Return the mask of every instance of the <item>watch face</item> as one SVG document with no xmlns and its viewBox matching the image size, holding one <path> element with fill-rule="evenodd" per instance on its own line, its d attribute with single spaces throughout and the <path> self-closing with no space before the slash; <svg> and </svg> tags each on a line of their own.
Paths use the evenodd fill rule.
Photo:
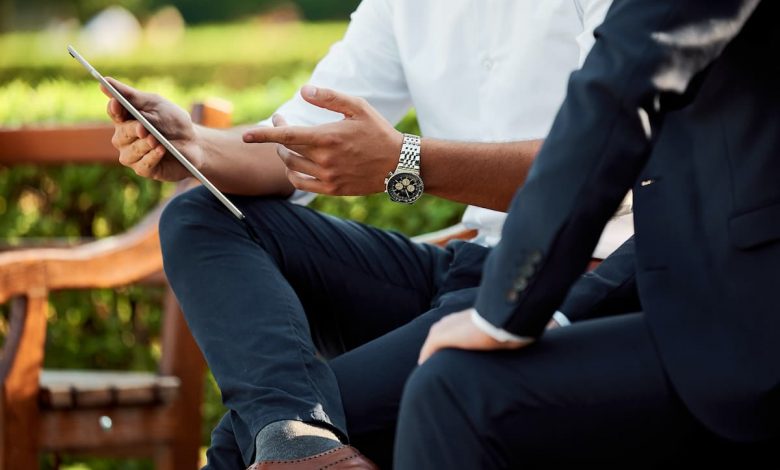
<svg viewBox="0 0 780 470">
<path fill-rule="evenodd" d="M 402 173 L 397 173 L 390 177 L 387 183 L 387 191 L 391 199 L 396 202 L 408 203 L 410 204 L 419 199 L 422 194 L 424 189 L 422 179 L 417 175 L 413 173 Z"/>
</svg>

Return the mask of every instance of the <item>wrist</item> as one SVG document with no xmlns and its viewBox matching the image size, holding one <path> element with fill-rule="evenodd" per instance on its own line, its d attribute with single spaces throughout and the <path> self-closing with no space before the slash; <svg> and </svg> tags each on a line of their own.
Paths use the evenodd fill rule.
<svg viewBox="0 0 780 470">
<path fill-rule="evenodd" d="M 421 154 L 421 137 L 410 134 L 402 134 L 402 141 L 397 164 L 394 170 L 389 172 L 385 180 L 385 192 L 387 192 L 391 201 L 408 204 L 412 204 L 418 200 L 422 195 L 424 191 L 424 184 L 422 179 L 420 170 Z"/>
<path fill-rule="evenodd" d="M 209 137 L 214 130 L 200 125 L 193 125 L 193 136 L 191 140 L 191 149 L 187 157 L 194 166 L 202 173 L 206 174 L 207 168 L 205 155 L 211 145 Z"/>
<path fill-rule="evenodd" d="M 389 144 L 387 148 L 386 156 L 384 160 L 386 161 L 386 169 L 383 174 L 385 174 L 396 169 L 399 161 L 399 155 L 402 148 L 404 137 L 405 134 L 393 128 L 388 140 Z"/>
</svg>

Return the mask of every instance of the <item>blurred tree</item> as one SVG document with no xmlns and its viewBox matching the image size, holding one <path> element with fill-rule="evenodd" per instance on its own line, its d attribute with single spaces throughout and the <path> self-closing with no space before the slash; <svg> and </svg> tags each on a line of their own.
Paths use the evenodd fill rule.
<svg viewBox="0 0 780 470">
<path fill-rule="evenodd" d="M 14 4 L 13 0 L 0 0 L 0 33 L 11 29 L 11 20 L 14 16 Z"/>
<path fill-rule="evenodd" d="M 298 5 L 304 18 L 310 20 L 335 19 L 346 19 L 356 8 L 361 0 L 295 0 L 294 3 Z"/>
<path fill-rule="evenodd" d="M 82 23 L 98 12 L 109 6 L 115 5 L 124 7 L 137 16 L 143 18 L 153 11 L 165 6 L 172 5 L 179 9 L 188 23 L 221 22 L 234 20 L 261 13 L 283 5 L 296 5 L 304 18 L 309 20 L 344 19 L 356 8 L 361 0 L 223 0 L 216 2 L 209 0 L 0 0 L 0 29 L 4 26 L 17 29 L 41 28 L 55 18 L 77 17 Z"/>
<path fill-rule="evenodd" d="M 172 4 L 179 8 L 188 23 L 208 22 L 230 20 L 261 12 L 284 5 L 294 4 L 298 6 L 304 18 L 308 20 L 339 19 L 345 19 L 359 4 L 360 0 L 258 0 L 251 2 L 243 0 L 223 0 L 217 3 L 210 0 L 152 0 L 155 5 Z"/>
<path fill-rule="evenodd" d="M 45 26 L 55 20 L 60 19 L 76 18 L 82 22 L 86 21 L 98 12 L 109 6 L 115 5 L 125 7 L 137 16 L 145 16 L 150 10 L 152 0 L 0 0 L 0 2 L 11 4 L 11 12 L 10 21 L 13 29 L 37 29 Z"/>
</svg>

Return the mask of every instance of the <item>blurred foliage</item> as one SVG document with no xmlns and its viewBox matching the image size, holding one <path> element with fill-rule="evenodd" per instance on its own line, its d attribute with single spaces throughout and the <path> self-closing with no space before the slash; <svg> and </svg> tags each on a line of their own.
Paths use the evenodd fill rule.
<svg viewBox="0 0 780 470">
<path fill-rule="evenodd" d="M 344 29 L 344 24 L 288 25 L 291 31 L 277 30 L 282 37 L 304 37 L 310 44 L 281 41 L 276 47 L 291 47 L 283 54 L 270 51 L 274 47 L 256 44 L 261 53 L 234 48 L 222 41 L 253 34 L 251 24 L 196 28 L 193 38 L 204 35 L 192 49 L 182 48 L 178 54 L 147 50 L 120 60 L 104 61 L 102 69 L 146 90 L 162 94 L 185 108 L 194 101 L 215 95 L 233 102 L 235 123 L 255 122 L 268 116 L 303 84 L 317 59 Z M 64 238 L 66 242 L 82 238 L 100 238 L 123 232 L 138 222 L 173 191 L 173 185 L 146 180 L 121 167 L 88 165 L 45 168 L 27 165 L 0 168 L 0 233 L 7 244 L 38 238 Z M 52 296 L 46 351 L 46 367 L 139 370 L 154 370 L 160 355 L 161 289 L 145 287 L 130 287 L 121 289 L 58 293 Z M 0 83 L 0 126 L 106 121 L 105 98 L 79 68 L 74 69 L 68 56 L 59 50 L 48 56 L 33 47 L 45 39 L 30 35 L 0 36 L 0 76 L 11 77 L 4 67 L 16 67 L 22 77 Z M 367 197 L 318 197 L 311 206 L 328 213 L 412 235 L 442 228 L 457 222 L 464 206 L 425 195 L 413 208 L 389 202 L 384 194 Z M 229 60 L 238 68 L 258 67 L 260 78 L 240 88 L 226 80 L 199 77 L 200 70 L 226 67 Z M 150 462 L 65 458 L 64 469 L 151 469 Z M 208 445 L 210 431 L 224 412 L 213 377 L 207 378 L 203 444 Z M 169 60 L 171 66 L 158 69 L 170 75 L 142 78 L 153 64 L 162 64 Z M 413 112 L 398 125 L 403 131 L 418 132 Z M 0 342 L 7 329 L 7 308 L 0 308 Z M 54 460 L 48 455 L 42 461 L 44 468 L 50 468 Z M 59 75 L 46 76 L 56 70 Z"/>
<path fill-rule="evenodd" d="M 117 5 L 124 7 L 142 19 L 163 6 L 173 5 L 177 8 L 188 23 L 218 22 L 231 21 L 262 14 L 274 9 L 289 6 L 297 10 L 304 20 L 346 19 L 361 0 L 223 0 L 218 2 L 207 0 L 0 0 L 0 11 L 10 16 L 19 17 L 26 26 L 41 26 L 41 22 L 47 19 L 73 17 L 84 22 L 100 11 L 110 6 Z"/>
<path fill-rule="evenodd" d="M 192 88 L 217 85 L 228 86 L 235 89 L 260 86 L 277 77 L 288 77 L 302 70 L 309 71 L 317 61 L 325 55 L 331 44 L 343 36 L 346 23 L 270 23 L 249 22 L 229 25 L 206 25 L 187 28 L 177 41 L 165 45 L 145 37 L 132 53 L 117 55 L 90 55 L 91 45 L 73 31 L 14 32 L 0 36 L 0 85 L 17 80 L 36 85 L 54 77 L 71 81 L 84 81 L 89 78 L 82 66 L 68 55 L 65 46 L 72 43 L 103 74 L 137 81 L 155 78 L 168 79 L 183 87 Z"/>
</svg>

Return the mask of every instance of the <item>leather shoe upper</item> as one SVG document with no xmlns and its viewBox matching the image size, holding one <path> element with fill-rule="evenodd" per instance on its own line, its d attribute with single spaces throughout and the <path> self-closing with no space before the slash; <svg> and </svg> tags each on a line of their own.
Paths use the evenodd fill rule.
<svg viewBox="0 0 780 470">
<path fill-rule="evenodd" d="M 342 446 L 331 450 L 311 456 L 299 459 L 271 461 L 264 461 L 253 464 L 246 470 L 380 470 L 377 466 L 353 447 L 349 446 Z"/>
</svg>

